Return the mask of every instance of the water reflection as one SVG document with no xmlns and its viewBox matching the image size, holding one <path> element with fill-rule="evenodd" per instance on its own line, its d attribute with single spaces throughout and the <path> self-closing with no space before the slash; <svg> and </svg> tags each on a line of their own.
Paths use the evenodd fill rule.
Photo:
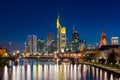
<svg viewBox="0 0 120 80">
<path fill-rule="evenodd" d="M 4 68 L 3 80 L 120 80 L 120 76 L 114 75 L 108 72 L 98 68 L 92 66 L 86 65 L 80 65 L 82 64 L 76 65 L 69 65 L 61 64 L 63 65 L 51 64 L 44 64 L 43 66 L 43 63 L 39 61 L 40 62 L 36 61 L 27 61 L 17 66 L 12 66 L 12 68 L 8 68 L 6 65 Z"/>
</svg>

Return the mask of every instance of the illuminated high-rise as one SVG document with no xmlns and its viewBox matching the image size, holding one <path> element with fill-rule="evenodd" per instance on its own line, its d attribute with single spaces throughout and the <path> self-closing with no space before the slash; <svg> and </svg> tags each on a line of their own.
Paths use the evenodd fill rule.
<svg viewBox="0 0 120 80">
<path fill-rule="evenodd" d="M 35 35 L 29 35 L 27 38 L 27 47 L 28 49 L 27 50 L 30 54 L 37 53 L 37 36 Z"/>
<path fill-rule="evenodd" d="M 54 40 L 54 37 L 52 33 L 50 33 L 47 35 L 47 39 L 46 42 L 47 40 L 47 45 L 51 45 Z"/>
<path fill-rule="evenodd" d="M 47 39 L 46 42 L 47 40 L 46 47 L 46 52 L 51 53 L 52 51 L 52 44 L 54 40 L 54 37 L 52 33 L 50 33 L 47 35 Z"/>
<path fill-rule="evenodd" d="M 119 38 L 117 37 L 111 37 L 111 45 L 119 45 Z"/>
<path fill-rule="evenodd" d="M 45 40 L 43 39 L 38 39 L 37 44 L 37 52 L 42 53 L 46 52 L 45 51 Z"/>
<path fill-rule="evenodd" d="M 59 53 L 63 52 L 61 53 L 65 52 L 66 44 L 66 28 L 61 26 L 60 21 L 60 16 L 58 15 L 56 26 L 57 26 L 57 52 Z"/>
<path fill-rule="evenodd" d="M 71 46 L 70 50 L 73 52 L 79 52 L 83 50 L 84 48 L 85 50 L 86 44 L 86 40 L 80 40 L 80 34 L 76 31 L 78 30 L 73 29 L 72 32 L 72 39 L 71 44 L 70 48 Z"/>
<path fill-rule="evenodd" d="M 61 39 L 61 45 L 60 43 L 61 48 L 61 52 L 65 52 L 66 46 L 66 29 L 67 28 L 63 27 L 61 29 L 61 37 L 60 41 Z"/>
</svg>

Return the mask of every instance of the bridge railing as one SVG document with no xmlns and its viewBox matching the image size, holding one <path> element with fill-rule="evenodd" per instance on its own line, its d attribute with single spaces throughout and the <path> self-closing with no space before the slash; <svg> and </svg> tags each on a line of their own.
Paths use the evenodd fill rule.
<svg viewBox="0 0 120 80">
<path fill-rule="evenodd" d="M 58 57 L 75 57 L 78 58 L 83 56 L 79 53 L 60 53 L 59 52 Z"/>
</svg>

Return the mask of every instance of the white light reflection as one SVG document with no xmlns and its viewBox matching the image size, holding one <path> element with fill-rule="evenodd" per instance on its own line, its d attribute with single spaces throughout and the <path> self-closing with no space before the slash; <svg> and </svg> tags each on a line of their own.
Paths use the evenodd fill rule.
<svg viewBox="0 0 120 80">
<path fill-rule="evenodd" d="M 113 78 L 113 74 L 111 74 L 110 79 L 111 80 L 115 80 Z"/>
<path fill-rule="evenodd" d="M 98 68 L 96 68 L 96 80 L 98 80 Z"/>
<path fill-rule="evenodd" d="M 78 80 L 81 80 L 81 64 L 79 64 L 78 67 Z"/>
<path fill-rule="evenodd" d="M 83 65 L 83 80 L 86 80 L 87 70 L 87 69 L 86 65 Z"/>
<path fill-rule="evenodd" d="M 27 80 L 31 80 L 31 66 L 29 65 L 27 65 Z"/>
<path fill-rule="evenodd" d="M 52 80 L 52 78 L 54 75 L 53 74 L 53 70 L 52 69 L 53 65 L 50 64 L 49 67 L 49 80 Z"/>
<path fill-rule="evenodd" d="M 103 78 L 102 74 L 102 70 L 100 68 L 100 80 L 102 80 L 102 76 Z"/>
<path fill-rule="evenodd" d="M 104 76 L 104 80 L 107 80 L 107 72 L 105 70 Z"/>
<path fill-rule="evenodd" d="M 20 80 L 20 68 L 18 64 L 17 69 L 17 78 L 15 79 Z"/>
<path fill-rule="evenodd" d="M 77 76 L 76 72 L 77 68 L 75 67 L 77 67 L 75 63 L 74 68 L 74 80 L 77 80 Z"/>
<path fill-rule="evenodd" d="M 73 80 L 74 76 L 73 78 L 73 65 L 71 63 L 71 65 L 70 69 L 71 67 L 70 72 L 70 79 Z"/>
<path fill-rule="evenodd" d="M 45 64 L 44 67 L 44 80 L 48 80 L 48 65 Z"/>
<path fill-rule="evenodd" d="M 21 76 L 22 74 L 21 79 L 21 80 L 25 80 L 25 67 L 26 66 L 22 65 Z"/>
<path fill-rule="evenodd" d="M 15 66 L 13 66 L 12 71 L 12 80 L 16 80 L 16 75 Z"/>
<path fill-rule="evenodd" d="M 6 65 L 4 68 L 4 73 L 3 80 L 8 80 L 8 69 Z"/>
</svg>

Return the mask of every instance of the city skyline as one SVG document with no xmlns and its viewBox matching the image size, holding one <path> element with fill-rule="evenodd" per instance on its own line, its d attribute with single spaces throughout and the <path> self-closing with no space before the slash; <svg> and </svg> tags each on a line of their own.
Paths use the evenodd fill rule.
<svg viewBox="0 0 120 80">
<path fill-rule="evenodd" d="M 38 38 L 41 38 L 46 39 L 47 34 L 49 33 L 53 33 L 54 36 L 57 36 L 56 21 L 58 13 L 59 13 L 60 17 L 61 26 L 66 27 L 67 32 L 66 35 L 69 40 L 71 40 L 72 39 L 71 32 L 73 28 L 74 25 L 75 27 L 75 28 L 78 32 L 80 35 L 80 39 L 85 39 L 87 42 L 92 44 L 99 43 L 100 39 L 100 36 L 102 32 L 102 29 L 103 27 L 107 37 L 108 38 L 106 39 L 110 41 L 110 39 L 112 36 L 116 36 L 120 37 L 119 29 L 120 24 L 119 23 L 120 20 L 119 1 L 115 0 L 117 1 L 108 0 L 110 1 L 104 0 L 97 1 L 93 0 L 89 1 L 69 0 L 69 2 L 66 0 L 67 1 L 62 0 L 58 1 L 57 0 L 53 0 L 51 1 L 6 1 L 0 1 L 0 7 L 1 5 L 0 11 L 1 9 L 0 18 L 0 24 L 1 28 L 0 35 L 0 45 L 8 45 L 9 42 L 13 42 L 13 46 L 14 45 L 18 47 L 18 49 L 22 47 L 23 50 L 24 48 L 24 44 L 26 40 L 26 37 L 31 34 L 34 34 L 38 36 Z"/>
</svg>

